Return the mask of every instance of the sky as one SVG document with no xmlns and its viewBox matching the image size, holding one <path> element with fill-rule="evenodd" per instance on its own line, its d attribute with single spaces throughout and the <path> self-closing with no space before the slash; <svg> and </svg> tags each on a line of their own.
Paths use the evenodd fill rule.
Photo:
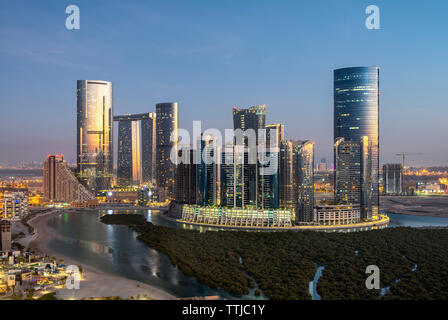
<svg viewBox="0 0 448 320">
<path fill-rule="evenodd" d="M 67 159 L 74 159 L 76 151 L 76 79 L 111 80 L 114 86 L 114 114 L 153 112 L 157 102 L 179 101 L 179 128 L 191 129 L 193 120 L 202 120 L 202 128 L 232 128 L 232 107 L 247 107 L 260 104 L 267 104 L 267 123 L 284 123 L 287 138 L 315 141 L 316 162 L 325 157 L 331 164 L 333 139 L 333 68 L 378 65 L 380 70 L 380 163 L 400 162 L 399 152 L 423 153 L 406 159 L 409 165 L 448 165 L 448 19 L 448 1 L 374 0 L 305 1 L 293 0 L 194 0 L 122 1 L 102 0 L 76 1 L 50 0 L 28 1 L 16 0 L 1 2 L 0 20 L 0 164 L 12 164 L 21 161 L 42 161 L 50 153 L 63 153 Z M 366 7 L 373 4 L 380 8 L 380 30 L 369 30 L 365 27 Z M 73 4 L 80 8 L 80 30 L 66 30 L 66 7 Z"/>
</svg>

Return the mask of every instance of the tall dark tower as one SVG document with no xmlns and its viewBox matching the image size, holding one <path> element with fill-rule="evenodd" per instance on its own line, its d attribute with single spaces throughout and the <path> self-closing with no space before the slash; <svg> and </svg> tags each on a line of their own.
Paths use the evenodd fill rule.
<svg viewBox="0 0 448 320">
<path fill-rule="evenodd" d="M 335 200 L 342 203 L 352 203 L 361 204 L 361 218 L 366 219 L 378 218 L 379 209 L 379 84 L 379 67 L 352 67 L 334 70 L 334 129 L 335 157 L 334 161 L 336 165 L 335 180 Z M 350 162 L 338 161 L 338 154 L 345 157 Z M 354 196 L 353 191 L 359 194 Z M 359 186 L 349 190 L 353 186 Z"/>
<path fill-rule="evenodd" d="M 174 198 L 174 190 L 175 184 L 174 180 L 175 170 L 175 164 L 171 161 L 170 154 L 173 147 L 177 147 L 177 134 L 172 141 L 171 138 L 171 132 L 177 132 L 178 126 L 178 105 L 177 101 L 172 103 L 160 103 L 156 105 L 156 149 L 157 186 L 164 191 L 167 198 L 172 199 Z"/>
<path fill-rule="evenodd" d="M 250 150 L 242 151 L 243 161 L 241 165 L 235 173 L 235 179 L 241 187 L 241 195 L 237 194 L 234 196 L 238 199 L 242 199 L 242 207 L 250 206 L 257 207 L 261 207 L 261 201 L 259 198 L 259 172 L 258 163 L 252 163 L 249 158 L 251 156 L 249 151 L 258 151 L 256 150 L 251 150 L 252 144 L 249 142 L 248 137 L 243 137 L 242 141 L 238 141 L 238 135 L 236 138 L 235 144 L 240 146 L 249 147 Z M 257 105 L 247 109 L 239 108 L 233 108 L 233 116 L 234 130 L 240 130 L 248 134 L 252 129 L 255 136 L 255 149 L 258 144 L 258 130 L 266 128 L 266 105 Z"/>
</svg>

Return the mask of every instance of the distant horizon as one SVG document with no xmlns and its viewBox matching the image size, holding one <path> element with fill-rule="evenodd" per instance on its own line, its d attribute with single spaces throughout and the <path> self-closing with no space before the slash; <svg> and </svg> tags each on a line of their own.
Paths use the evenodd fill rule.
<svg viewBox="0 0 448 320">
<path fill-rule="evenodd" d="M 137 2 L 103 1 L 77 1 L 81 14 L 81 28 L 69 31 L 65 27 L 65 7 L 69 4 L 47 1 L 31 2 L 19 1 L 4 3 L 0 14 L 0 34 L 3 42 L 0 51 L 1 82 L 0 100 L 2 115 L 0 122 L 0 164 L 16 164 L 20 162 L 43 161 L 48 154 L 64 153 L 68 161 L 76 159 L 76 79 L 103 79 L 114 84 L 114 115 L 155 112 L 155 103 L 166 101 L 179 101 L 179 128 L 191 129 L 193 120 L 202 120 L 202 128 L 233 128 L 231 108 L 267 104 L 266 124 L 284 123 L 286 139 L 310 140 L 316 143 L 315 163 L 326 157 L 329 166 L 333 161 L 333 70 L 353 66 L 380 66 L 380 163 L 402 163 L 398 153 L 423 153 L 406 159 L 407 165 L 417 167 L 448 166 L 447 125 L 446 56 L 448 52 L 448 44 L 440 40 L 444 38 L 444 12 L 448 12 L 448 2 L 435 3 L 429 8 L 405 1 L 378 0 L 375 4 L 381 9 L 381 30 L 367 30 L 364 25 L 365 9 L 370 2 L 349 0 L 326 4 L 264 1 L 250 2 L 230 1 L 223 3 L 200 1 L 187 4 L 179 0 Z M 419 28 L 411 28 L 409 24 L 419 20 Z"/>
</svg>

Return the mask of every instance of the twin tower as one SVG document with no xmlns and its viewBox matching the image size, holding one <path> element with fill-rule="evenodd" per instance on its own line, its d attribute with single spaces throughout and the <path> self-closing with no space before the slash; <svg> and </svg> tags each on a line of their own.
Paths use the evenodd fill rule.
<svg viewBox="0 0 448 320">
<path fill-rule="evenodd" d="M 170 159 L 170 152 L 176 141 L 170 141 L 171 133 L 178 129 L 178 102 L 157 104 L 155 113 L 151 112 L 140 114 L 114 116 L 113 109 L 113 88 L 111 82 L 91 80 L 77 80 L 77 176 L 79 180 L 86 188 L 94 193 L 110 189 L 114 178 L 113 165 L 114 158 L 113 129 L 114 121 L 118 123 L 117 185 L 124 187 L 145 184 L 152 186 L 157 185 L 168 194 L 172 193 L 172 185 L 174 185 L 174 166 Z"/>
</svg>

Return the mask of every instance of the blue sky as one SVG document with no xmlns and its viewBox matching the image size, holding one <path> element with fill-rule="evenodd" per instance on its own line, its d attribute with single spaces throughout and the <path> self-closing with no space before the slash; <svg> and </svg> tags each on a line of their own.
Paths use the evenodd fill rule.
<svg viewBox="0 0 448 320">
<path fill-rule="evenodd" d="M 114 114 L 154 111 L 156 102 L 179 101 L 180 127 L 190 129 L 194 120 L 202 120 L 202 128 L 232 128 L 231 110 L 233 106 L 246 107 L 258 104 L 268 104 L 268 123 L 280 122 L 286 125 L 286 137 L 297 139 L 310 139 L 316 143 L 316 161 L 322 157 L 332 159 L 333 102 L 332 70 L 340 67 L 364 65 L 380 65 L 380 142 L 382 162 L 398 162 L 397 152 L 421 152 L 425 154 L 408 159 L 410 165 L 448 165 L 448 19 L 448 1 L 377 0 L 303 1 L 225 0 L 91 1 L 23 1 L 1 2 L 0 19 L 0 163 L 12 163 L 22 160 L 43 160 L 48 153 L 64 153 L 67 158 L 74 158 L 76 147 L 76 79 L 100 79 L 114 82 Z M 366 30 L 364 23 L 366 18 L 365 9 L 369 4 L 376 4 L 381 9 L 381 30 Z M 71 4 L 79 5 L 81 15 L 81 29 L 70 31 L 65 28 L 65 7 Z"/>
</svg>

